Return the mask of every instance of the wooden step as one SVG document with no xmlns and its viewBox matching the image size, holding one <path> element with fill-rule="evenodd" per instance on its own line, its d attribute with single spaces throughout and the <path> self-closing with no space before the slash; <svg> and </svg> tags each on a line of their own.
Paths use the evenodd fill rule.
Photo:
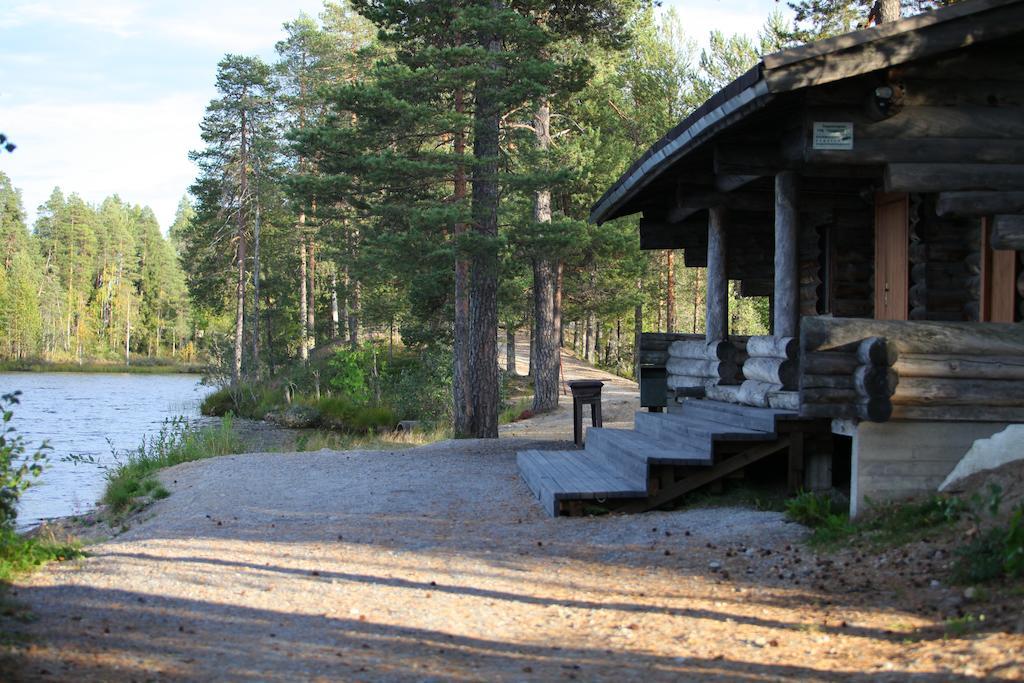
<svg viewBox="0 0 1024 683">
<path fill-rule="evenodd" d="M 599 461 L 585 451 L 545 451 L 531 450 L 517 453 L 517 462 L 522 477 L 547 512 L 556 517 L 559 512 L 559 503 L 564 500 L 585 500 L 615 498 L 638 498 L 647 496 L 646 485 L 639 486 L 634 482 L 606 470 Z"/>
<path fill-rule="evenodd" d="M 678 440 L 684 443 L 695 445 L 699 448 L 707 448 L 715 442 L 756 441 L 775 439 L 776 433 L 715 422 L 700 417 L 665 413 L 638 412 L 634 418 L 637 431 L 667 443 Z"/>
<path fill-rule="evenodd" d="M 646 476 L 646 466 L 653 464 L 665 464 L 685 466 L 702 466 L 711 464 L 711 445 L 709 440 L 704 448 L 689 443 L 669 442 L 646 435 L 633 430 L 595 428 L 588 431 L 587 449 L 605 455 L 609 461 L 619 462 L 635 471 L 637 464 L 641 465 Z"/>
<path fill-rule="evenodd" d="M 709 421 L 740 428 L 772 432 L 776 431 L 778 420 L 800 419 L 796 412 L 767 408 L 762 408 L 701 399 L 685 399 L 680 402 L 683 416 Z"/>
</svg>

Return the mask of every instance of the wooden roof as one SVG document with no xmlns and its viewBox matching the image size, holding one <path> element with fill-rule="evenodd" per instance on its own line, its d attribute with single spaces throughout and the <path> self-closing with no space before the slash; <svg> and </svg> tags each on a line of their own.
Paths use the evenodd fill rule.
<svg viewBox="0 0 1024 683">
<path fill-rule="evenodd" d="M 722 131 L 742 121 L 755 112 L 767 107 L 782 94 L 829 83 L 984 42 L 1024 33 L 1024 0 L 967 0 L 954 5 L 872 28 L 856 31 L 765 56 L 757 65 L 717 93 L 650 148 L 610 187 L 592 209 L 590 219 L 598 223 L 637 212 L 645 189 L 679 161 L 695 152 Z"/>
</svg>

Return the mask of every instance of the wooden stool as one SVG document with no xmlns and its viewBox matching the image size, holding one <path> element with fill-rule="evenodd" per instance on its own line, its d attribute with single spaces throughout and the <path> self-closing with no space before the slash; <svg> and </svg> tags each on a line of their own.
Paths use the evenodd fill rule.
<svg viewBox="0 0 1024 683">
<path fill-rule="evenodd" d="M 577 380 L 568 382 L 573 398 L 573 427 L 574 441 L 577 446 L 583 446 L 583 427 L 582 422 L 583 406 L 589 404 L 591 408 L 591 415 L 592 427 L 602 427 L 601 400 L 601 389 L 604 382 L 593 380 Z"/>
</svg>

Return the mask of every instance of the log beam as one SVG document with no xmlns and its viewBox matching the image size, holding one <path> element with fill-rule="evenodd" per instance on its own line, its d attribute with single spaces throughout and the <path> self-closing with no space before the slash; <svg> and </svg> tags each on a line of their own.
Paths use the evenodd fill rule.
<svg viewBox="0 0 1024 683">
<path fill-rule="evenodd" d="M 979 217 L 1000 214 L 1024 214 L 1024 192 L 1017 191 L 997 192 L 965 192 L 945 192 L 938 195 L 936 206 L 936 213 L 940 216 L 966 216 Z"/>
<path fill-rule="evenodd" d="M 1017 190 L 1024 185 L 1024 164 L 976 164 L 939 163 L 931 164 L 903 163 L 891 163 L 886 166 L 885 177 L 885 191 L 890 192 L 992 191 Z"/>
</svg>

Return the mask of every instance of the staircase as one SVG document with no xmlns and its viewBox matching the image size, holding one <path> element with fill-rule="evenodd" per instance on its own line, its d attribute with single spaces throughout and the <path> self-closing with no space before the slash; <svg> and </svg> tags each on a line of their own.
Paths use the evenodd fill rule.
<svg viewBox="0 0 1024 683">
<path fill-rule="evenodd" d="M 659 507 L 693 490 L 790 446 L 792 428 L 802 420 L 794 412 L 695 399 L 686 401 L 671 413 L 637 412 L 634 430 L 591 428 L 586 433 L 585 450 L 547 451 L 530 450 L 517 453 L 517 461 L 522 477 L 547 512 L 553 516 L 581 513 L 588 501 L 626 511 L 638 512 Z"/>
</svg>

